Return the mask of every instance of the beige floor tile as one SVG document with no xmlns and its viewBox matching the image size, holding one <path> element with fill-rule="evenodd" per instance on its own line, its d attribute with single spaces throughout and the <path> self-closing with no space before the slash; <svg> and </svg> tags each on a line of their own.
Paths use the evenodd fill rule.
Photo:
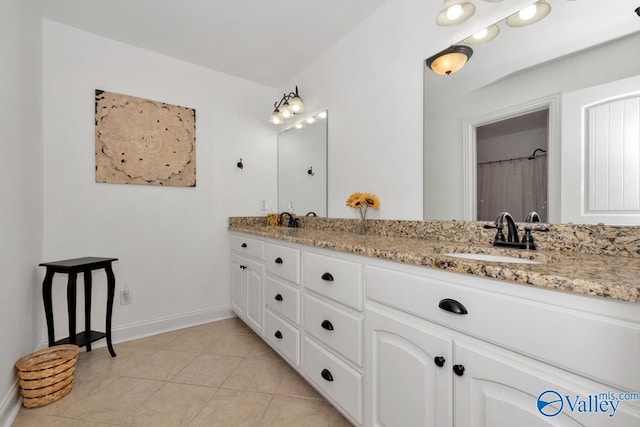
<svg viewBox="0 0 640 427">
<path fill-rule="evenodd" d="M 341 420 L 336 415 L 335 410 L 330 404 L 323 400 L 292 397 L 275 395 L 273 398 L 262 420 L 261 426 L 270 427 L 289 427 L 293 426 L 302 427 L 321 427 L 341 424 L 331 424 Z"/>
<path fill-rule="evenodd" d="M 249 334 L 254 334 L 253 330 L 249 327 L 241 320 L 237 317 L 227 319 L 216 322 L 218 327 L 224 328 L 226 332 L 238 333 Z"/>
<path fill-rule="evenodd" d="M 219 342 L 222 336 L 226 333 L 224 329 L 220 328 L 216 329 L 192 328 L 171 342 L 161 347 L 166 350 L 192 352 L 200 353 Z"/>
<path fill-rule="evenodd" d="M 323 399 L 323 398 L 308 382 L 289 366 L 287 366 L 284 373 L 282 380 L 275 394 L 282 395 L 293 396 L 310 398 Z"/>
<path fill-rule="evenodd" d="M 169 344 L 187 332 L 188 330 L 187 328 L 183 329 L 168 332 L 143 338 L 125 343 L 140 346 L 155 348 L 161 348 Z M 116 353 L 118 353 L 117 348 L 115 346 Z"/>
<path fill-rule="evenodd" d="M 212 387 L 220 387 L 227 379 L 243 360 L 241 357 L 201 354 L 188 365 L 172 378 L 172 382 L 200 385 Z"/>
<path fill-rule="evenodd" d="M 152 395 L 163 386 L 164 382 L 142 379 L 115 376 L 91 383 L 75 383 L 71 393 L 59 401 L 41 408 L 32 409 L 36 414 L 64 416 L 65 417 L 97 422 L 120 423 Z"/>
<path fill-rule="evenodd" d="M 109 424 L 75 419 L 49 415 L 36 415 L 28 410 L 21 410 L 11 427 L 104 427 L 113 426 L 113 424 Z"/>
<path fill-rule="evenodd" d="M 228 426 L 241 427 L 245 427 L 258 426 L 263 415 L 273 395 L 251 392 L 219 389 L 213 397 L 203 408 L 190 425 L 190 427 L 224 427 Z"/>
<path fill-rule="evenodd" d="M 245 357 L 253 351 L 255 351 L 258 344 L 261 339 L 253 333 L 249 334 L 233 333 L 223 334 L 218 341 L 214 343 L 204 350 L 204 353 L 232 356 Z"/>
<path fill-rule="evenodd" d="M 134 363 L 125 365 L 119 369 L 114 370 L 118 375 L 165 381 L 171 380 L 174 376 L 195 359 L 199 354 L 193 353 L 159 350 L 143 360 L 139 360 Z"/>
<path fill-rule="evenodd" d="M 262 359 L 244 359 L 241 363 L 221 387 L 237 390 L 253 391 L 267 393 L 275 393 L 284 375 L 286 366 L 286 362 L 274 360 Z"/>
<path fill-rule="evenodd" d="M 259 337 L 256 336 L 258 339 L 253 342 L 250 349 L 246 356 L 248 358 L 266 359 L 279 360 L 283 359 L 263 340 Z"/>
<path fill-rule="evenodd" d="M 181 427 L 188 426 L 193 419 L 204 405 L 216 392 L 215 388 L 190 385 L 184 384 L 166 383 L 162 388 L 145 402 L 128 417 L 126 419 L 123 424 L 130 426 L 144 426 Z"/>
</svg>

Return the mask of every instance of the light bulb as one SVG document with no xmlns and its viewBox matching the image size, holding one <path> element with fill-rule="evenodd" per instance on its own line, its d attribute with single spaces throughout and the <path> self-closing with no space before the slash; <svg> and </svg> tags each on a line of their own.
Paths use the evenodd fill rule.
<svg viewBox="0 0 640 427">
<path fill-rule="evenodd" d="M 536 14 L 537 8 L 537 4 L 533 4 L 521 10 L 518 14 L 521 19 L 525 21 L 527 21 L 534 17 Z"/>
<path fill-rule="evenodd" d="M 473 35 L 473 38 L 477 40 L 481 40 L 487 36 L 488 31 L 486 28 L 478 32 Z"/>
<path fill-rule="evenodd" d="M 318 116 L 319 118 L 324 119 L 327 117 L 327 112 L 325 111 L 323 111 L 318 114 Z"/>
<path fill-rule="evenodd" d="M 463 9 L 461 5 L 457 4 L 452 6 L 447 9 L 446 15 L 449 20 L 455 20 L 459 18 L 462 14 Z"/>
<path fill-rule="evenodd" d="M 311 124 L 315 122 L 315 118 L 314 117 L 310 117 L 305 121 L 310 124 Z"/>
<path fill-rule="evenodd" d="M 287 119 L 291 117 L 292 115 L 292 113 L 290 109 L 289 104 L 285 102 L 285 104 L 281 107 L 280 112 L 281 116 L 285 119 Z"/>
</svg>

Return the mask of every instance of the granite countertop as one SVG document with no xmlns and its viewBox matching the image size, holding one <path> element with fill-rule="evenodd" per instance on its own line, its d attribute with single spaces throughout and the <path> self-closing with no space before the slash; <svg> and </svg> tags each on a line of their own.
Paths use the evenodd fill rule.
<svg viewBox="0 0 640 427">
<path fill-rule="evenodd" d="M 284 241 L 398 262 L 487 277 L 516 283 L 632 302 L 640 302 L 640 258 L 551 250 L 529 251 L 495 247 L 487 243 L 452 241 L 381 235 L 376 234 L 362 235 L 347 231 L 311 228 L 268 227 L 263 225 L 236 223 L 230 221 L 229 230 Z M 540 263 L 530 264 L 478 261 L 448 256 L 447 253 L 481 253 L 531 259 Z"/>
</svg>

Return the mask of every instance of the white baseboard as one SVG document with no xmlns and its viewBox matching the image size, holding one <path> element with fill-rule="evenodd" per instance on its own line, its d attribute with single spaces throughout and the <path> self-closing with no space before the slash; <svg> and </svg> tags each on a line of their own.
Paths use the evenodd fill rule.
<svg viewBox="0 0 640 427">
<path fill-rule="evenodd" d="M 0 404 L 0 427 L 10 427 L 15 419 L 20 409 L 21 405 L 21 399 L 19 386 L 17 380 L 13 386 L 6 395 Z"/>
<path fill-rule="evenodd" d="M 198 311 L 165 318 L 148 321 L 112 328 L 112 339 L 113 343 L 120 343 L 162 333 L 194 326 L 219 320 L 236 317 L 229 307 L 216 308 Z M 11 427 L 21 407 L 21 397 L 17 380 L 14 385 L 5 396 L 0 403 L 0 427 Z M 92 347 L 97 348 L 106 346 L 106 340 L 99 340 Z M 48 347 L 48 342 L 42 342 L 34 351 L 38 349 Z"/>
</svg>

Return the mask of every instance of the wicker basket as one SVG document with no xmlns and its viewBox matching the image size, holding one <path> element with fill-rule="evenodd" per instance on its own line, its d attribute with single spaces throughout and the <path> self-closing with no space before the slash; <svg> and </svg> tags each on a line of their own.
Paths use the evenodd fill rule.
<svg viewBox="0 0 640 427">
<path fill-rule="evenodd" d="M 25 356 L 16 362 L 15 366 L 18 372 L 19 380 L 23 401 L 23 406 L 27 408 L 33 408 L 47 405 L 56 401 L 67 395 L 71 390 L 79 349 L 77 345 L 61 345 L 40 350 Z"/>
</svg>

